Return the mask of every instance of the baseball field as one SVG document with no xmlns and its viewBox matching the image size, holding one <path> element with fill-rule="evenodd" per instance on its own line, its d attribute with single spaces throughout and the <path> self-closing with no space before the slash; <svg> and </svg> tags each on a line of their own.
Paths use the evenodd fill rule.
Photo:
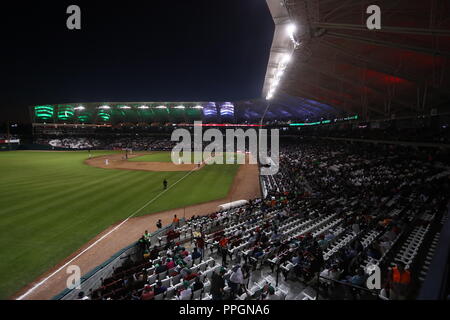
<svg viewBox="0 0 450 320">
<path fill-rule="evenodd" d="M 75 251 L 106 228 L 132 215 L 139 216 L 223 198 L 227 195 L 239 166 L 235 165 L 209 165 L 193 171 L 166 171 L 124 170 L 93 167 L 87 164 L 88 152 L 49 152 L 17 151 L 15 152 L 0 152 L 0 258 L 0 299 L 6 299 Z M 149 161 L 166 162 L 170 160 L 170 152 L 139 156 L 131 160 L 141 162 Z M 94 151 L 93 156 L 123 157 L 112 151 Z M 169 182 L 169 189 L 162 194 L 164 178 Z M 159 197 L 143 209 L 139 210 L 155 197 Z"/>
</svg>

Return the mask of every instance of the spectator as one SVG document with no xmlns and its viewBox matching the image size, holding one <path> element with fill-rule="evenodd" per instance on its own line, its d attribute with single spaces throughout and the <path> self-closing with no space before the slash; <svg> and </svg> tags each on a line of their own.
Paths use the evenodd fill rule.
<svg viewBox="0 0 450 320">
<path fill-rule="evenodd" d="M 196 240 L 196 245 L 201 255 L 201 256 L 203 260 L 204 254 L 205 242 L 203 236 L 204 235 L 200 235 Z"/>
<path fill-rule="evenodd" d="M 221 252 L 222 260 L 222 264 L 225 268 L 227 265 L 228 245 L 229 240 L 225 237 L 223 237 L 219 242 L 220 254 Z"/>
<path fill-rule="evenodd" d="M 170 258 L 167 258 L 166 261 L 166 266 L 168 270 L 175 268 L 176 265 L 175 264 L 174 260 Z"/>
<path fill-rule="evenodd" d="M 160 264 L 156 264 L 155 269 L 155 274 L 159 274 L 164 272 L 168 270 L 166 264 L 162 263 Z"/>
<path fill-rule="evenodd" d="M 411 280 L 411 274 L 409 270 L 405 269 L 405 264 L 399 261 L 396 266 L 392 268 L 391 273 L 393 298 L 395 299 L 402 300 L 406 299 L 408 292 L 409 287 Z"/>
<path fill-rule="evenodd" d="M 137 290 L 133 290 L 131 294 L 131 300 L 141 300 L 141 298 L 138 293 Z"/>
<path fill-rule="evenodd" d="M 196 277 L 193 285 L 192 288 L 194 292 L 196 291 L 204 288 L 204 284 L 201 282 L 200 277 Z"/>
<path fill-rule="evenodd" d="M 231 289 L 230 296 L 231 299 L 234 299 L 236 295 L 239 292 L 240 286 L 244 284 L 244 279 L 242 271 L 240 265 L 235 265 L 231 270 L 231 274 L 228 282 Z"/>
<path fill-rule="evenodd" d="M 179 300 L 190 300 L 192 296 L 192 290 L 189 285 L 189 282 L 184 280 L 183 285 L 179 294 Z"/>
<path fill-rule="evenodd" d="M 151 235 L 148 231 L 149 230 L 145 230 L 144 235 L 143 235 L 145 240 L 147 243 L 147 247 L 151 246 L 150 245 Z"/>
<path fill-rule="evenodd" d="M 193 260 L 195 260 L 201 257 L 202 256 L 201 254 L 195 246 L 192 253 L 192 255 L 191 255 Z"/>
<path fill-rule="evenodd" d="M 157 259 L 159 255 L 159 251 L 157 247 L 155 246 L 154 246 L 150 253 L 150 257 L 149 255 L 150 260 L 155 260 Z"/>
<path fill-rule="evenodd" d="M 180 221 L 178 217 L 176 216 L 178 215 L 174 215 L 174 217 L 172 223 L 175 227 L 179 227 L 179 223 Z"/>
<path fill-rule="evenodd" d="M 143 290 L 143 291 L 141 295 L 141 300 L 153 300 L 154 296 L 155 295 L 153 290 L 152 290 L 150 285 L 146 285 Z"/>
<path fill-rule="evenodd" d="M 163 286 L 161 281 L 158 281 L 154 290 L 154 295 L 157 295 L 163 293 L 167 291 L 167 288 L 164 286 Z"/>
<path fill-rule="evenodd" d="M 212 275 L 211 286 L 211 291 L 212 299 L 215 300 L 221 300 L 223 299 L 225 283 L 224 275 L 226 270 L 222 267 L 219 272 L 219 273 L 214 272 Z"/>
<path fill-rule="evenodd" d="M 353 285 L 362 287 L 365 285 L 366 277 L 363 269 L 360 268 L 355 276 L 351 277 L 349 282 Z"/>
</svg>

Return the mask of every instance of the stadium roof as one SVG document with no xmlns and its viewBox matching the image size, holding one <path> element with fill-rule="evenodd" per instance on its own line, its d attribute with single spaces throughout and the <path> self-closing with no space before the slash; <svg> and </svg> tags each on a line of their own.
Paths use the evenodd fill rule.
<svg viewBox="0 0 450 320">
<path fill-rule="evenodd" d="M 264 97 L 274 95 L 271 100 L 275 103 L 287 95 L 320 102 L 351 114 L 355 113 L 366 119 L 378 119 L 435 113 L 448 113 L 450 108 L 450 30 L 450 1 L 396 0 L 371 1 L 349 0 L 267 0 L 268 5 L 276 26 L 263 92 Z M 366 26 L 366 19 L 371 15 L 366 13 L 369 5 L 379 5 L 381 12 L 381 30 L 370 31 Z M 287 63 L 283 62 L 290 54 L 292 59 Z M 277 81 L 276 73 L 282 74 Z M 277 88 L 270 94 L 271 87 Z"/>
</svg>

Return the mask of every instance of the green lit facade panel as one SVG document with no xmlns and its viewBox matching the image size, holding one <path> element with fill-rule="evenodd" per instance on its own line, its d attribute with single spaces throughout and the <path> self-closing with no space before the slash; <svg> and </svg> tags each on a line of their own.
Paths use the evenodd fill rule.
<svg viewBox="0 0 450 320">
<path fill-rule="evenodd" d="M 169 110 L 166 108 L 156 108 L 154 112 L 155 114 L 155 118 L 154 120 L 158 122 L 167 121 L 169 121 Z"/>
<path fill-rule="evenodd" d="M 60 121 L 70 121 L 75 119 L 75 111 L 73 106 L 69 105 L 58 105 L 57 108 L 57 119 Z"/>
<path fill-rule="evenodd" d="M 34 107 L 34 115 L 36 120 L 39 121 L 46 121 L 53 120 L 55 108 L 51 105 L 46 105 L 42 106 L 38 106 Z"/>
<path fill-rule="evenodd" d="M 123 105 L 118 105 L 113 107 L 112 112 L 112 117 L 111 121 L 114 122 L 137 122 L 138 120 L 138 116 L 137 111 L 133 108 L 129 106 Z"/>
<path fill-rule="evenodd" d="M 77 124 L 107 124 L 130 123 L 165 123 L 170 122 L 174 123 L 191 122 L 203 119 L 203 110 L 200 108 L 196 108 L 197 103 L 173 103 L 169 102 L 137 103 L 126 104 L 103 102 L 105 103 L 84 103 L 68 104 L 46 105 L 33 106 L 30 110 L 34 122 L 39 123 Z"/>
<path fill-rule="evenodd" d="M 185 114 L 185 109 L 169 109 L 169 114 L 170 120 L 175 122 L 180 121 L 184 121 L 186 113 Z"/>
<path fill-rule="evenodd" d="M 97 115 L 97 120 L 101 122 L 110 122 L 111 120 L 111 111 L 107 109 L 99 109 Z"/>
<path fill-rule="evenodd" d="M 200 120 L 202 119 L 203 114 L 203 110 L 201 109 L 192 108 L 188 108 L 186 112 L 187 117 L 189 121 Z"/>
<path fill-rule="evenodd" d="M 76 114 L 76 119 L 79 121 L 77 122 L 89 124 L 93 122 L 93 113 L 89 110 L 83 110 L 81 111 L 77 111 Z"/>
<path fill-rule="evenodd" d="M 138 117 L 140 122 L 149 122 L 155 119 L 155 115 L 152 109 L 139 109 L 138 112 Z"/>
</svg>

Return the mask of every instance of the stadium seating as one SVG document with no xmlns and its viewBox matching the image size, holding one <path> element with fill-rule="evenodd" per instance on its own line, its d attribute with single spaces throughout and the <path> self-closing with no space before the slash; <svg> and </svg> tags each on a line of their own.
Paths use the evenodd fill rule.
<svg viewBox="0 0 450 320">
<path fill-rule="evenodd" d="M 402 149 L 388 149 L 341 143 L 324 142 L 304 145 L 289 145 L 281 150 L 281 171 L 273 176 L 265 176 L 260 178 L 268 193 L 265 198 L 255 199 L 246 205 L 204 216 L 195 216 L 174 229 L 175 239 L 162 236 L 148 245 L 148 249 L 159 247 L 159 257 L 153 260 L 144 259 L 137 265 L 117 273 L 91 296 L 98 299 L 138 299 L 145 285 L 155 288 L 159 280 L 166 291 L 155 296 L 154 300 L 169 299 L 183 299 L 206 300 L 214 298 L 210 288 L 215 274 L 224 267 L 226 283 L 224 290 L 229 297 L 242 300 L 255 299 L 361 299 L 378 298 L 380 289 L 365 289 L 365 281 L 375 266 L 381 269 L 383 286 L 392 284 L 391 268 L 402 262 L 411 273 L 412 279 L 408 289 L 408 297 L 414 297 L 427 272 L 447 211 L 448 190 L 446 165 L 429 165 L 421 153 Z M 239 265 L 248 271 L 238 293 L 233 293 L 230 278 L 234 266 Z M 202 257 L 191 261 L 185 257 L 191 255 L 199 237 L 203 238 L 206 246 Z M 178 260 L 178 265 L 161 273 L 156 273 L 156 269 L 167 257 Z M 181 293 L 188 286 L 192 288 L 197 277 L 202 286 L 187 296 Z M 123 283 L 131 275 L 139 287 L 132 290 Z M 274 288 L 275 295 L 268 292 L 269 287 Z M 399 298 L 393 290 L 391 298 Z"/>
</svg>

